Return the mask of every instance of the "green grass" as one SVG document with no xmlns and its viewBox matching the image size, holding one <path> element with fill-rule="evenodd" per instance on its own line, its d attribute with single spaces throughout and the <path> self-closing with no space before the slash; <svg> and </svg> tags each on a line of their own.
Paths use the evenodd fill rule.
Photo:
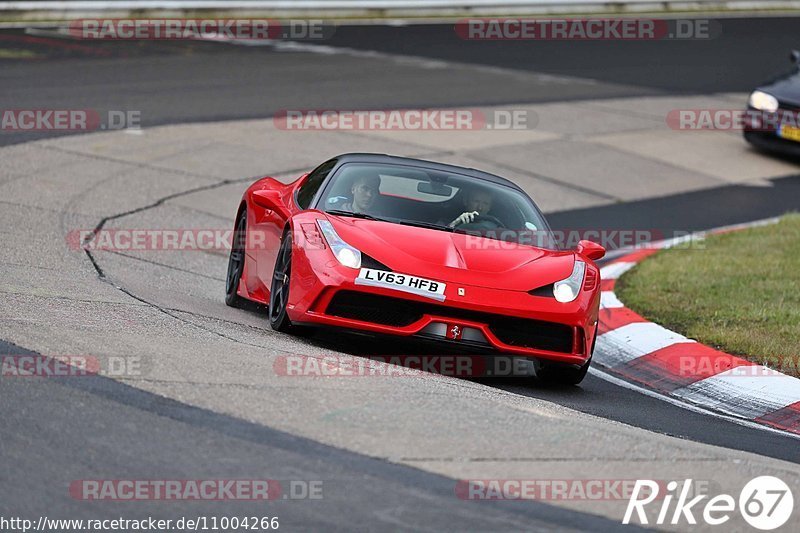
<svg viewBox="0 0 800 533">
<path fill-rule="evenodd" d="M 664 250 L 642 262 L 618 280 L 615 290 L 625 305 L 652 321 L 713 347 L 771 367 L 788 374 L 799 375 L 800 349 L 800 214 L 785 215 L 777 224 L 708 237 L 690 248 Z"/>
<path fill-rule="evenodd" d="M 0 49 L 0 59 L 36 59 L 42 57 L 41 55 L 29 50 L 15 49 Z"/>
</svg>

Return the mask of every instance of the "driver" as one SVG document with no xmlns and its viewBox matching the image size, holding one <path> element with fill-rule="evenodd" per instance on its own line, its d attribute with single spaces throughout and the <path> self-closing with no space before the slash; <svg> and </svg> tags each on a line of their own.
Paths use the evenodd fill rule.
<svg viewBox="0 0 800 533">
<path fill-rule="evenodd" d="M 464 198 L 464 206 L 467 210 L 449 223 L 449 227 L 454 227 L 458 225 L 471 223 L 476 216 L 487 215 L 491 209 L 493 202 L 493 196 L 488 190 L 482 189 L 473 189 L 468 191 Z"/>
<path fill-rule="evenodd" d="M 380 194 L 379 189 L 381 182 L 380 176 L 376 174 L 361 174 L 354 182 L 351 188 L 352 198 L 352 202 L 346 203 L 341 206 L 343 210 L 355 213 L 365 213 L 373 204 L 376 197 Z"/>
</svg>

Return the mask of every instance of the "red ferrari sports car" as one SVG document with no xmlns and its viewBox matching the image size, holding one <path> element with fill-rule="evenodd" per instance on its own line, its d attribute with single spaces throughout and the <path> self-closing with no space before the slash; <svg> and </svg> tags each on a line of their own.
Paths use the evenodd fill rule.
<svg viewBox="0 0 800 533">
<path fill-rule="evenodd" d="M 375 154 L 345 154 L 329 160 L 287 185 L 267 176 L 247 188 L 238 209 L 226 283 L 226 303 L 234 307 L 245 299 L 269 306 L 269 321 L 274 330 L 288 332 L 301 326 L 327 326 L 394 336 L 415 337 L 456 345 L 463 350 L 528 357 L 534 361 L 539 379 L 564 383 L 580 383 L 588 370 L 596 336 L 600 295 L 599 270 L 594 261 L 602 257 L 606 250 L 591 241 L 581 241 L 575 250 L 560 250 L 555 246 L 549 226 L 534 202 L 514 182 L 477 170 L 426 161 Z"/>
</svg>

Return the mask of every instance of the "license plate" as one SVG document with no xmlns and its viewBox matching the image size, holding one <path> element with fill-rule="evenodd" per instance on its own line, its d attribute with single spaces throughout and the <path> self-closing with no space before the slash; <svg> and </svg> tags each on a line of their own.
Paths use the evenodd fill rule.
<svg viewBox="0 0 800 533">
<path fill-rule="evenodd" d="M 797 142 L 800 142 L 800 128 L 788 125 L 782 125 L 780 129 L 780 137 Z"/>
<path fill-rule="evenodd" d="M 426 297 L 441 301 L 445 300 L 444 294 L 446 287 L 445 283 L 435 281 L 400 273 L 365 268 L 361 268 L 359 273 L 355 281 L 355 285 L 362 285 L 380 287 L 401 291 Z"/>
</svg>

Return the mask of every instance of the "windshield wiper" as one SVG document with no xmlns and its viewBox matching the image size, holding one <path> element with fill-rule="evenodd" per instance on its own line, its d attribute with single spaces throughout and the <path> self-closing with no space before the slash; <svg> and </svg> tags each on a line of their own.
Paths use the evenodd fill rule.
<svg viewBox="0 0 800 533">
<path fill-rule="evenodd" d="M 370 220 L 387 222 L 431 229 L 440 230 L 451 232 L 455 232 L 455 229 L 449 226 L 426 222 L 397 219 L 391 220 L 378 217 L 364 213 L 358 213 L 342 210 L 332 209 L 325 212 L 333 215 L 346 216 Z"/>
<path fill-rule="evenodd" d="M 413 221 L 401 220 L 396 223 L 407 225 L 431 229 L 453 232 L 456 230 L 452 227 L 445 225 L 438 224 L 419 221 Z"/>
<path fill-rule="evenodd" d="M 390 221 L 364 213 L 358 213 L 349 211 L 332 209 L 334 210 L 327 210 L 326 213 L 334 215 L 351 217 L 364 219 L 378 221 L 390 222 Z"/>
</svg>

